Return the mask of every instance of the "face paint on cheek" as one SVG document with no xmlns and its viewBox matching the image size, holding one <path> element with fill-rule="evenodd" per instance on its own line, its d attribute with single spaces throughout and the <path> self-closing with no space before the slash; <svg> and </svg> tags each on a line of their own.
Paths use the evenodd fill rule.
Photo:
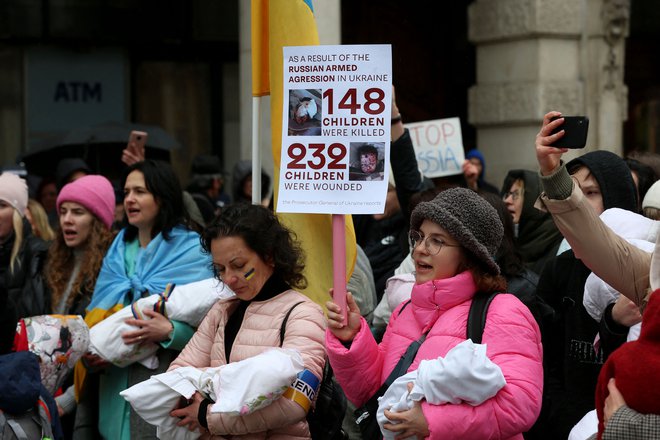
<svg viewBox="0 0 660 440">
<path fill-rule="evenodd" d="M 255 269 L 253 268 L 249 270 L 249 271 L 244 274 L 244 278 L 249 281 L 254 275 L 255 273 Z"/>
</svg>

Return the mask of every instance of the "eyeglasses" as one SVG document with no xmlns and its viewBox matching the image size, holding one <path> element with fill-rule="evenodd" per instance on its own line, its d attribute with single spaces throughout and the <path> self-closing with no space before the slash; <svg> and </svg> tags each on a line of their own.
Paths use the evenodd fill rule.
<svg viewBox="0 0 660 440">
<path fill-rule="evenodd" d="M 431 235 L 425 238 L 423 234 L 417 230 L 411 230 L 409 234 L 409 244 L 413 250 L 422 242 L 424 242 L 426 252 L 431 255 L 436 255 L 439 253 L 443 246 L 454 247 L 460 247 L 460 244 L 449 244 L 443 241 L 442 239 L 435 235 Z"/>
<path fill-rule="evenodd" d="M 520 198 L 522 194 L 521 194 L 520 190 L 516 189 L 516 190 L 504 193 L 503 196 L 503 200 L 505 200 L 510 197 L 514 200 L 514 201 L 519 199 Z"/>
</svg>

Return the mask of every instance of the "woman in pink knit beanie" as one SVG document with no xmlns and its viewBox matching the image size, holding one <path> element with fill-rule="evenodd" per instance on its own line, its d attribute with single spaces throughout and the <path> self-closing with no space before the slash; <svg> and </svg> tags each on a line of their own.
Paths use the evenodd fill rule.
<svg viewBox="0 0 660 440">
<path fill-rule="evenodd" d="M 55 239 L 50 248 L 45 269 L 45 278 L 51 293 L 51 313 L 62 314 L 85 315 L 85 310 L 91 299 L 104 256 L 114 238 L 114 234 L 111 230 L 114 215 L 115 197 L 113 188 L 109 180 L 99 175 L 86 175 L 64 186 L 58 195 L 56 206 L 59 219 L 59 227 Z M 73 385 L 56 398 L 59 415 L 72 417 L 76 406 Z"/>
<path fill-rule="evenodd" d="M 114 214 L 115 200 L 114 190 L 108 179 L 99 175 L 87 175 L 64 186 L 58 196 L 56 204 L 59 220 L 59 228 L 57 236 L 50 249 L 46 270 L 46 280 L 52 294 L 52 313 L 79 314 L 84 315 L 85 308 L 89 302 L 104 256 L 114 237 L 111 228 Z"/>
</svg>

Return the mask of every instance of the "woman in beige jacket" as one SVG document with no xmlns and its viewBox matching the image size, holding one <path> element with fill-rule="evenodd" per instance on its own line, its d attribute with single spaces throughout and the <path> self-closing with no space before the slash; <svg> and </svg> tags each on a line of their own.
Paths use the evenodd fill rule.
<svg viewBox="0 0 660 440">
<path fill-rule="evenodd" d="M 290 310 L 281 347 L 298 350 L 302 356 L 306 369 L 321 379 L 325 360 L 324 338 L 325 320 L 322 309 L 305 296 L 293 289 L 305 287 L 303 255 L 289 230 L 282 226 L 272 212 L 260 206 L 247 204 L 236 204 L 225 209 L 204 232 L 202 242 L 205 249 L 212 254 L 214 272 L 217 278 L 235 292 L 236 297 L 219 301 L 210 311 L 191 340 L 171 366 L 170 370 L 185 366 L 200 368 L 214 367 L 242 360 L 262 353 L 268 349 L 280 346 L 280 330 L 285 316 Z M 210 412 L 209 401 L 197 392 L 187 406 L 172 411 L 171 416 L 182 418 L 178 425 L 204 433 L 203 438 L 250 439 L 310 439 L 311 435 L 305 417 L 311 403 L 298 393 L 288 391 L 273 403 L 248 415 L 238 416 Z"/>
<path fill-rule="evenodd" d="M 562 118 L 551 121 L 554 116 L 561 116 L 561 112 L 551 111 L 544 116 L 543 125 L 536 138 L 536 151 L 544 191 L 537 202 L 536 207 L 550 212 L 556 225 L 571 246 L 577 258 L 581 259 L 589 269 L 614 288 L 643 309 L 650 293 L 649 284 L 649 271 L 652 255 L 639 249 L 617 235 L 603 223 L 589 204 L 576 181 L 570 177 L 560 157 L 567 149 L 553 148 L 552 144 L 564 135 L 563 130 L 554 135 L 550 133 L 564 122 Z"/>
</svg>

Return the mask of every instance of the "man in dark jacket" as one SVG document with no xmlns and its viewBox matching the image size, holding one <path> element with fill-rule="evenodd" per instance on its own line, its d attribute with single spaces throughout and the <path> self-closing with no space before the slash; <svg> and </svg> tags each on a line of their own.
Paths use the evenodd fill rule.
<svg viewBox="0 0 660 440">
<path fill-rule="evenodd" d="M 204 219 L 207 224 L 218 214 L 225 205 L 229 204 L 229 197 L 224 191 L 224 180 L 222 166 L 220 160 L 217 156 L 208 154 L 200 154 L 195 157 L 192 164 L 190 181 L 186 189 L 191 195 L 195 201 Z"/>
<path fill-rule="evenodd" d="M 583 305 L 584 284 L 591 271 L 570 250 L 548 260 L 540 276 L 537 293 L 555 312 L 555 321 L 542 329 L 544 356 L 544 398 L 542 410 L 538 420 L 530 432 L 526 434 L 525 439 L 552 439 L 567 438 L 572 427 L 588 412 L 595 408 L 595 388 L 598 376 L 604 360 L 602 353 L 595 350 L 594 341 L 600 329 L 599 323 L 592 319 Z M 635 187 L 630 170 L 622 159 L 613 153 L 606 151 L 593 151 L 575 159 L 567 164 L 567 169 L 577 181 L 590 204 L 598 214 L 612 207 L 635 211 L 637 206 Z"/>
<path fill-rule="evenodd" d="M 234 165 L 232 172 L 232 203 L 236 203 L 243 202 L 252 203 L 252 164 L 251 160 L 241 160 Z M 261 194 L 262 204 L 268 206 L 270 199 L 270 177 L 262 168 L 261 173 Z"/>
<path fill-rule="evenodd" d="M 475 191 L 483 191 L 498 194 L 498 189 L 493 185 L 485 180 L 485 172 L 486 170 L 485 159 L 482 153 L 476 149 L 470 149 L 465 156 L 465 162 L 462 167 L 463 171 L 464 185 L 465 186 Z"/>
</svg>

